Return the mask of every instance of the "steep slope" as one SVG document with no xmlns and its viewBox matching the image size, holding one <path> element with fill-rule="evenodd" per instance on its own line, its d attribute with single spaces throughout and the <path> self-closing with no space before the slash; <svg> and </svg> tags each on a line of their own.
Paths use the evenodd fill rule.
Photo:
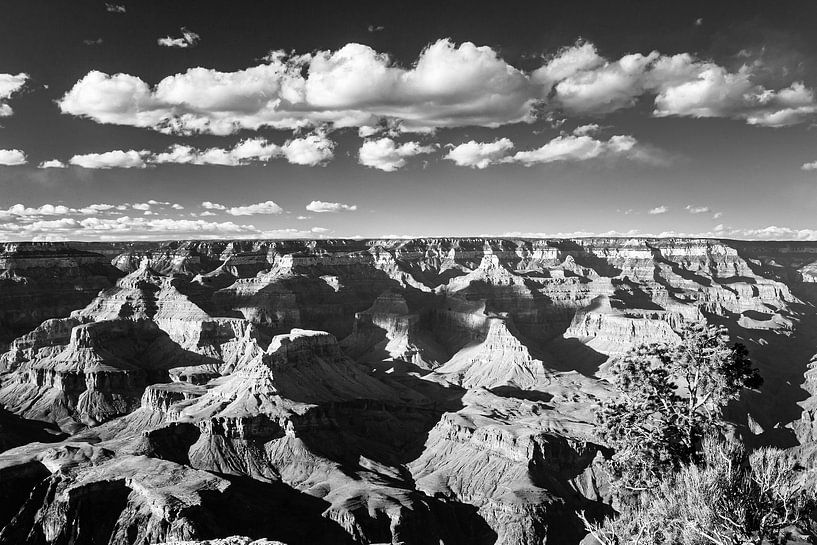
<svg viewBox="0 0 817 545">
<path fill-rule="evenodd" d="M 722 324 L 734 340 L 745 343 L 766 381 L 759 392 L 748 392 L 727 409 L 729 418 L 749 443 L 793 447 L 808 468 L 817 464 L 817 378 L 817 243 L 760 243 L 696 239 L 586 239 L 556 240 L 439 238 L 410 240 L 204 241 L 3 245 L 0 253 L 0 322 L 8 346 L 0 358 L 0 461 L 0 501 L 0 543 L 142 544 L 173 541 L 277 539 L 284 543 L 494 544 L 577 543 L 583 536 L 575 512 L 609 513 L 609 494 L 594 433 L 594 411 L 599 401 L 612 394 L 605 379 L 610 360 L 643 342 L 676 342 L 675 329 L 686 322 Z"/>
</svg>

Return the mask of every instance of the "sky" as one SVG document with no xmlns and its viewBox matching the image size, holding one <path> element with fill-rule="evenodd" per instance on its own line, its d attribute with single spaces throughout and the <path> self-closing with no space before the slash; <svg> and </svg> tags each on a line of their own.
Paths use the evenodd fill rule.
<svg viewBox="0 0 817 545">
<path fill-rule="evenodd" d="M 74 1 L 8 0 L 0 18 L 0 240 L 119 240 L 213 238 L 298 238 L 464 236 L 550 237 L 595 236 L 698 236 L 747 239 L 817 240 L 817 32 L 817 3 L 810 1 L 550 1 L 318 2 L 171 0 Z"/>
</svg>

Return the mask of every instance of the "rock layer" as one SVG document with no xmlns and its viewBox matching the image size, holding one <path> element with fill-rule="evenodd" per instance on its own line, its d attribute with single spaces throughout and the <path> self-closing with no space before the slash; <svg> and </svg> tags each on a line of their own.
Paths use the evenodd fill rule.
<svg viewBox="0 0 817 545">
<path fill-rule="evenodd" d="M 279 543 L 510 544 L 577 543 L 584 537 L 576 512 L 610 513 L 610 494 L 593 425 L 596 403 L 613 394 L 606 379 L 607 362 L 640 343 L 677 342 L 676 328 L 688 322 L 724 325 L 734 340 L 745 343 L 766 381 L 760 391 L 747 392 L 729 410 L 729 417 L 750 443 L 794 447 L 809 468 L 817 461 L 817 309 L 817 243 L 758 243 L 696 239 L 587 239 L 557 240 L 440 238 L 411 240 L 205 241 L 0 245 L 0 466 L 0 515 L 0 543 Z"/>
</svg>

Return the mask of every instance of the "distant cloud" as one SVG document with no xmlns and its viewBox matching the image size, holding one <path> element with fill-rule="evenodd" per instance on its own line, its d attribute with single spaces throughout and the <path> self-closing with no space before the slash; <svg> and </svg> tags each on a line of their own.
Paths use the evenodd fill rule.
<svg viewBox="0 0 817 545">
<path fill-rule="evenodd" d="M 817 170 L 817 161 L 813 161 L 813 162 L 804 163 L 801 167 L 802 170 L 806 171 L 810 171 Z"/>
<path fill-rule="evenodd" d="M 325 136 L 320 134 L 315 134 L 301 138 L 297 138 L 288 141 L 281 147 L 284 155 L 290 163 L 294 164 L 310 166 L 316 166 L 324 163 L 330 160 L 334 157 L 334 143 Z"/>
<path fill-rule="evenodd" d="M 573 130 L 573 134 L 577 136 L 592 136 L 598 133 L 601 129 L 599 125 L 595 123 L 583 125 L 577 127 Z"/>
<path fill-rule="evenodd" d="M 694 22 L 694 26 L 698 27 L 702 26 L 703 22 L 703 18 L 697 18 Z"/>
<path fill-rule="evenodd" d="M 209 201 L 205 201 L 201 203 L 202 207 L 208 210 L 226 210 L 227 207 L 221 204 L 215 203 Z"/>
<path fill-rule="evenodd" d="M 75 155 L 68 160 L 70 164 L 84 168 L 91 169 L 134 168 L 146 168 L 147 165 L 144 159 L 150 152 L 130 150 L 128 151 L 117 150 L 101 153 L 94 153 L 79 155 Z"/>
<path fill-rule="evenodd" d="M 688 205 L 685 208 L 689 213 L 694 214 L 710 213 L 710 208 L 706 206 L 700 206 Z"/>
<path fill-rule="evenodd" d="M 15 166 L 27 164 L 26 154 L 22 151 L 17 149 L 0 149 L 0 166 Z"/>
<path fill-rule="evenodd" d="M 227 209 L 226 212 L 231 215 L 237 216 L 241 216 L 263 214 L 279 214 L 283 212 L 283 209 L 276 203 L 270 200 L 268 201 L 250 205 L 234 207 Z"/>
<path fill-rule="evenodd" d="M 736 71 L 686 52 L 668 56 L 658 52 L 632 53 L 613 60 L 601 55 L 594 44 L 580 41 L 548 56 L 536 70 L 525 72 L 509 64 L 491 47 L 440 39 L 424 48 L 408 67 L 397 65 L 389 55 L 362 44 L 349 43 L 336 50 L 323 50 L 302 54 L 272 51 L 261 64 L 230 72 L 198 67 L 165 77 L 153 86 L 135 75 L 88 72 L 58 102 L 63 113 L 86 117 L 101 123 L 144 127 L 167 133 L 187 134 L 206 133 L 223 135 L 266 127 L 290 130 L 368 127 L 361 133 L 368 138 L 381 123 L 390 123 L 395 132 L 428 132 L 441 128 L 479 126 L 494 128 L 521 122 L 532 122 L 555 115 L 600 116 L 652 101 L 652 117 L 729 118 L 760 126 L 780 127 L 813 121 L 817 116 L 817 100 L 813 90 L 799 81 L 774 83 L 749 61 Z M 185 29 L 182 37 L 160 39 L 161 44 L 172 47 L 191 47 L 199 38 Z M 590 136 L 590 124 L 573 136 Z"/>
<path fill-rule="evenodd" d="M 262 138 L 242 140 L 231 149 L 211 148 L 201 151 L 190 146 L 175 144 L 165 152 L 152 155 L 148 162 L 159 164 L 171 163 L 180 164 L 233 166 L 244 165 L 254 161 L 267 161 L 271 158 L 282 153 L 281 147 L 268 142 Z"/>
<path fill-rule="evenodd" d="M 105 6 L 107 12 L 114 13 L 126 13 L 126 6 L 119 4 L 110 3 L 106 3 Z"/>
<path fill-rule="evenodd" d="M 364 142 L 358 152 L 359 164 L 388 172 L 394 171 L 405 166 L 408 158 L 422 154 L 433 153 L 434 146 L 422 146 L 419 142 L 411 141 L 398 145 L 391 138 L 385 137 L 377 140 L 369 140 Z"/>
<path fill-rule="evenodd" d="M 306 206 L 306 210 L 316 213 L 331 213 L 347 211 L 357 211 L 357 205 L 350 205 L 341 203 L 320 201 L 313 201 Z"/>
<path fill-rule="evenodd" d="M 384 30 L 384 26 L 374 25 L 369 25 L 367 28 L 368 32 L 372 33 L 379 32 Z"/>
<path fill-rule="evenodd" d="M 656 207 L 649 210 L 648 213 L 652 215 L 657 215 L 664 214 L 668 212 L 668 207 L 663 205 L 661 205 Z"/>
<path fill-rule="evenodd" d="M 594 44 L 579 42 L 573 46 L 563 49 L 543 66 L 532 73 L 531 78 L 544 86 L 546 96 L 551 97 L 551 103 L 569 113 L 580 114 L 603 114 L 634 106 L 638 99 L 645 95 L 654 95 L 654 116 L 715 117 L 722 117 L 745 120 L 749 124 L 780 127 L 804 122 L 817 115 L 817 104 L 813 92 L 797 82 L 778 90 L 769 89 L 755 82 L 752 67 L 745 65 L 735 73 L 712 62 L 700 60 L 688 53 L 666 56 L 654 51 L 646 55 L 636 53 L 625 55 L 617 61 L 611 61 L 599 55 Z"/>
<path fill-rule="evenodd" d="M 196 33 L 189 30 L 184 27 L 180 29 L 182 36 L 177 38 L 173 38 L 169 36 L 164 38 L 159 38 L 157 41 L 158 45 L 166 47 L 179 48 L 188 48 L 196 46 L 200 40 L 200 36 Z"/>
<path fill-rule="evenodd" d="M 48 160 L 41 162 L 37 167 L 43 169 L 54 168 L 65 168 L 68 166 L 60 160 L 52 159 L 53 160 Z"/>
<path fill-rule="evenodd" d="M 13 115 L 13 109 L 5 101 L 22 89 L 29 78 L 29 75 L 25 73 L 19 73 L 15 75 L 0 73 L 0 117 L 8 117 Z"/>
<path fill-rule="evenodd" d="M 599 140 L 589 136 L 561 135 L 548 142 L 539 148 L 528 151 L 521 151 L 501 161 L 518 163 L 528 166 L 563 161 L 581 161 L 600 158 L 613 158 L 617 157 L 651 163 L 660 163 L 664 161 L 657 153 L 642 146 L 632 136 L 624 135 L 611 136 L 608 140 Z"/>
<path fill-rule="evenodd" d="M 714 213 L 712 217 L 714 219 L 718 219 L 722 217 L 723 216 L 723 212 L 719 212 L 721 211 Z"/>
<path fill-rule="evenodd" d="M 405 131 L 427 131 L 435 128 L 477 125 L 494 127 L 510 123 L 535 120 L 534 109 L 538 94 L 525 74 L 503 61 L 492 48 L 467 42 L 457 45 L 445 38 L 426 47 L 409 70 L 395 65 L 390 57 L 362 44 L 350 43 L 335 51 L 319 51 L 301 56 L 273 51 L 262 64 L 232 73 L 203 68 L 192 68 L 183 73 L 167 76 L 153 88 L 137 76 L 91 71 L 76 83 L 58 103 L 64 113 L 91 118 L 99 122 L 152 128 L 163 132 L 184 134 L 197 133 L 231 134 L 243 129 L 257 130 L 262 127 L 293 130 L 330 124 L 335 128 L 373 126 L 381 119 L 392 119 Z"/>
<path fill-rule="evenodd" d="M 498 162 L 505 157 L 514 146 L 513 142 L 507 138 L 502 138 L 492 142 L 477 142 L 473 140 L 452 147 L 448 153 L 444 158 L 451 161 L 460 166 L 465 166 L 474 168 L 483 169 Z"/>
<path fill-rule="evenodd" d="M 493 164 L 516 163 L 528 166 L 558 162 L 571 162 L 605 158 L 621 158 L 655 164 L 665 164 L 668 160 L 663 152 L 639 144 L 635 138 L 627 135 L 615 135 L 606 140 L 600 140 L 585 134 L 596 131 L 594 127 L 587 126 L 580 131 L 581 135 L 571 134 L 563 134 L 552 139 L 540 147 L 532 150 L 519 151 L 509 156 L 510 151 L 514 146 L 509 139 L 503 138 L 491 143 L 480 143 L 472 141 L 453 147 L 444 158 L 452 161 L 459 165 L 483 169 Z"/>
<path fill-rule="evenodd" d="M 83 40 L 84 44 L 89 46 L 100 45 L 104 42 L 102 38 L 97 38 L 95 39 L 87 39 Z"/>
</svg>

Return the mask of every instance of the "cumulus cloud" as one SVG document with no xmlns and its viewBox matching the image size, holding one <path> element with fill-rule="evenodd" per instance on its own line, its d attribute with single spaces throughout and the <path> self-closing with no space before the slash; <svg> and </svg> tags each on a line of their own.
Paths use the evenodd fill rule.
<svg viewBox="0 0 817 545">
<path fill-rule="evenodd" d="M 817 161 L 812 161 L 814 162 L 810 162 L 804 163 L 801 167 L 801 169 L 805 171 L 810 171 L 817 170 Z"/>
<path fill-rule="evenodd" d="M 340 127 L 375 126 L 379 119 L 397 119 L 404 130 L 427 130 L 435 128 L 474 125 L 495 127 L 509 123 L 532 120 L 537 94 L 527 76 L 501 59 L 493 49 L 468 42 L 458 45 L 444 38 L 424 48 L 411 70 L 396 66 L 388 56 L 362 44 L 350 43 L 337 50 L 295 55 L 273 52 L 263 64 L 234 72 L 224 72 L 203 68 L 195 68 L 164 78 L 153 88 L 136 76 L 91 71 L 74 85 L 59 102 L 63 113 L 88 117 L 98 122 L 151 128 L 165 132 L 230 134 L 239 130 L 260 128 L 297 129 L 320 126 L 327 123 Z"/>
<path fill-rule="evenodd" d="M 290 163 L 299 165 L 314 166 L 325 163 L 334 157 L 334 143 L 325 136 L 320 134 L 313 134 L 305 137 L 292 139 L 286 142 L 281 149 L 283 154 Z"/>
<path fill-rule="evenodd" d="M 171 163 L 180 164 L 236 166 L 248 164 L 255 161 L 267 162 L 271 157 L 282 154 L 281 147 L 268 142 L 262 138 L 253 138 L 241 141 L 231 149 L 211 148 L 204 150 L 198 150 L 190 146 L 175 144 L 165 152 L 154 154 L 149 158 L 149 162 L 159 164 Z"/>
<path fill-rule="evenodd" d="M 349 211 L 357 211 L 357 205 L 350 205 L 341 203 L 312 200 L 306 207 L 306 210 L 316 213 L 331 213 Z"/>
<path fill-rule="evenodd" d="M 68 166 L 60 160 L 52 159 L 53 160 L 48 160 L 41 162 L 37 167 L 43 169 L 54 168 L 65 168 Z"/>
<path fill-rule="evenodd" d="M 656 207 L 649 210 L 648 213 L 652 215 L 657 215 L 664 214 L 668 212 L 668 207 L 663 205 L 661 205 Z"/>
<path fill-rule="evenodd" d="M 91 169 L 134 168 L 145 168 L 147 165 L 145 161 L 145 157 L 149 156 L 149 152 L 131 150 L 127 151 L 117 150 L 101 153 L 94 153 L 79 155 L 75 155 L 68 160 L 70 164 L 84 168 Z"/>
<path fill-rule="evenodd" d="M 621 158 L 655 164 L 664 164 L 669 161 L 663 152 L 642 145 L 633 137 L 626 135 L 614 135 L 607 140 L 597 139 L 587 134 L 598 129 L 581 127 L 580 135 L 564 133 L 552 139 L 540 147 L 532 150 L 519 151 L 512 155 L 508 155 L 514 146 L 510 139 L 504 138 L 491 143 L 481 143 L 472 141 L 453 147 L 445 157 L 459 165 L 482 169 L 494 164 L 509 163 L 517 163 L 529 166 L 564 161 L 580 161 L 603 158 Z"/>
<path fill-rule="evenodd" d="M 288 238 L 323 237 L 331 230 L 321 227 L 290 229 L 263 230 L 252 225 L 235 223 L 231 221 L 209 221 L 202 219 L 183 219 L 160 217 L 161 211 L 170 202 L 150 200 L 143 203 L 116 205 L 100 203 L 74 208 L 59 204 L 44 204 L 36 207 L 17 204 L 5 210 L 0 210 L 0 240 L 143 240 L 175 238 L 222 238 L 239 236 L 243 238 Z M 135 217 L 117 212 L 121 208 L 126 209 L 147 209 L 143 215 Z M 260 203 L 249 207 L 272 208 L 271 203 Z"/>
<path fill-rule="evenodd" d="M 513 155 L 502 160 L 502 162 L 508 162 L 519 163 L 528 166 L 564 161 L 581 161 L 600 158 L 622 158 L 647 162 L 659 163 L 664 160 L 655 152 L 640 145 L 635 138 L 627 135 L 618 135 L 612 136 L 607 140 L 601 140 L 588 136 L 563 135 L 551 140 L 539 148 L 527 151 L 520 151 Z"/>
<path fill-rule="evenodd" d="M 19 73 L 15 75 L 0 73 L 0 117 L 7 117 L 13 115 L 13 109 L 5 102 L 14 94 L 21 90 L 29 78 L 28 74 L 23 73 Z"/>
<path fill-rule="evenodd" d="M 6 209 L 0 209 L 0 240 L 128 240 L 174 238 L 221 238 L 235 236 L 251 238 L 272 237 L 276 238 L 321 237 L 330 230 L 321 227 L 264 231 L 252 225 L 240 224 L 229 221 L 209 221 L 202 219 L 181 219 L 169 217 L 162 217 L 163 211 L 179 210 L 181 205 L 152 199 L 141 203 L 124 203 L 120 205 L 97 203 L 74 207 L 61 204 L 43 204 L 38 206 L 14 205 Z M 276 206 L 272 201 L 246 207 L 248 213 L 270 213 Z M 124 214 L 120 211 L 134 210 L 144 212 L 139 216 Z M 243 213 L 239 206 L 229 212 Z"/>
<path fill-rule="evenodd" d="M 114 151 L 73 156 L 69 163 L 87 168 L 144 168 L 150 165 L 165 164 L 240 166 L 258 162 L 267 162 L 273 158 L 285 157 L 290 163 L 311 166 L 322 164 L 333 158 L 334 143 L 323 134 L 315 134 L 289 140 L 282 146 L 272 143 L 263 138 L 251 138 L 240 141 L 231 148 L 222 148 L 214 147 L 201 150 L 188 145 L 174 144 L 164 152 L 154 153 L 146 150 Z M 56 168 L 63 164 L 59 161 L 53 160 L 40 164 L 41 168 Z"/>
<path fill-rule="evenodd" d="M 576 127 L 573 131 L 573 134 L 577 136 L 592 136 L 597 134 L 601 131 L 601 127 L 595 123 L 587 124 Z"/>
<path fill-rule="evenodd" d="M 710 213 L 710 208 L 706 206 L 700 206 L 688 205 L 685 208 L 689 213 L 694 214 Z"/>
<path fill-rule="evenodd" d="M 782 82 L 771 88 L 760 82 L 757 65 L 750 63 L 734 71 L 686 52 L 668 56 L 657 52 L 627 54 L 617 59 L 605 59 L 591 43 L 581 42 L 559 50 L 534 71 L 526 73 L 505 62 L 494 49 L 467 42 L 458 45 L 445 38 L 426 46 L 409 69 L 398 65 L 388 55 L 361 44 L 349 43 L 337 50 L 324 50 L 303 54 L 269 53 L 261 64 L 230 72 L 198 67 L 165 77 L 153 87 L 135 75 L 88 72 L 62 98 L 58 103 L 63 113 L 90 118 L 100 123 L 127 125 L 180 134 L 209 133 L 222 135 L 265 127 L 294 130 L 327 126 L 334 128 L 357 127 L 363 137 L 370 137 L 384 124 L 400 131 L 428 132 L 438 128 L 473 126 L 495 127 L 537 119 L 558 112 L 579 115 L 604 115 L 646 101 L 653 101 L 653 116 L 726 117 L 757 125 L 779 127 L 804 122 L 817 117 L 817 98 L 802 82 Z M 176 45 L 195 43 L 183 38 L 167 38 Z M 576 136 L 591 136 L 588 124 Z"/>
<path fill-rule="evenodd" d="M 483 169 L 504 159 L 509 152 L 514 146 L 513 142 L 507 138 L 502 138 L 492 142 L 477 142 L 473 140 L 452 147 L 444 158 L 451 161 L 460 166 L 466 166 L 474 168 Z"/>
<path fill-rule="evenodd" d="M 364 142 L 360 148 L 358 155 L 360 164 L 388 172 L 394 171 L 405 166 L 408 158 L 422 154 L 433 153 L 434 146 L 422 146 L 419 142 L 411 141 L 398 145 L 391 138 L 385 137 L 377 140 L 369 140 Z"/>
<path fill-rule="evenodd" d="M 613 62 L 603 58 L 591 43 L 578 43 L 574 46 L 563 49 L 542 67 L 532 73 L 531 77 L 542 85 L 551 105 L 576 114 L 603 114 L 633 106 L 641 96 L 654 96 L 654 116 L 723 117 L 743 120 L 750 124 L 776 127 L 797 124 L 810 119 L 817 111 L 814 93 L 798 81 L 777 90 L 767 88 L 757 82 L 753 66 L 745 65 L 734 73 L 713 62 L 699 59 L 688 53 L 667 56 L 654 51 L 647 54 L 628 54 Z"/>
<path fill-rule="evenodd" d="M 226 210 L 227 207 L 221 204 L 208 201 L 203 201 L 201 204 L 203 208 L 207 209 L 208 210 Z"/>
<path fill-rule="evenodd" d="M 17 149 L 0 149 L 0 166 L 12 166 L 25 165 L 27 162 L 26 154 L 22 151 Z"/>
<path fill-rule="evenodd" d="M 226 210 L 228 214 L 236 216 L 241 216 L 263 214 L 279 214 L 283 212 L 283 209 L 276 203 L 270 200 L 265 202 L 243 206 L 232 207 Z"/>
<path fill-rule="evenodd" d="M 187 48 L 194 47 L 200 41 L 200 36 L 196 33 L 189 30 L 184 27 L 180 28 L 181 37 L 173 38 L 169 36 L 157 40 L 158 45 L 166 47 L 181 48 Z"/>
</svg>

